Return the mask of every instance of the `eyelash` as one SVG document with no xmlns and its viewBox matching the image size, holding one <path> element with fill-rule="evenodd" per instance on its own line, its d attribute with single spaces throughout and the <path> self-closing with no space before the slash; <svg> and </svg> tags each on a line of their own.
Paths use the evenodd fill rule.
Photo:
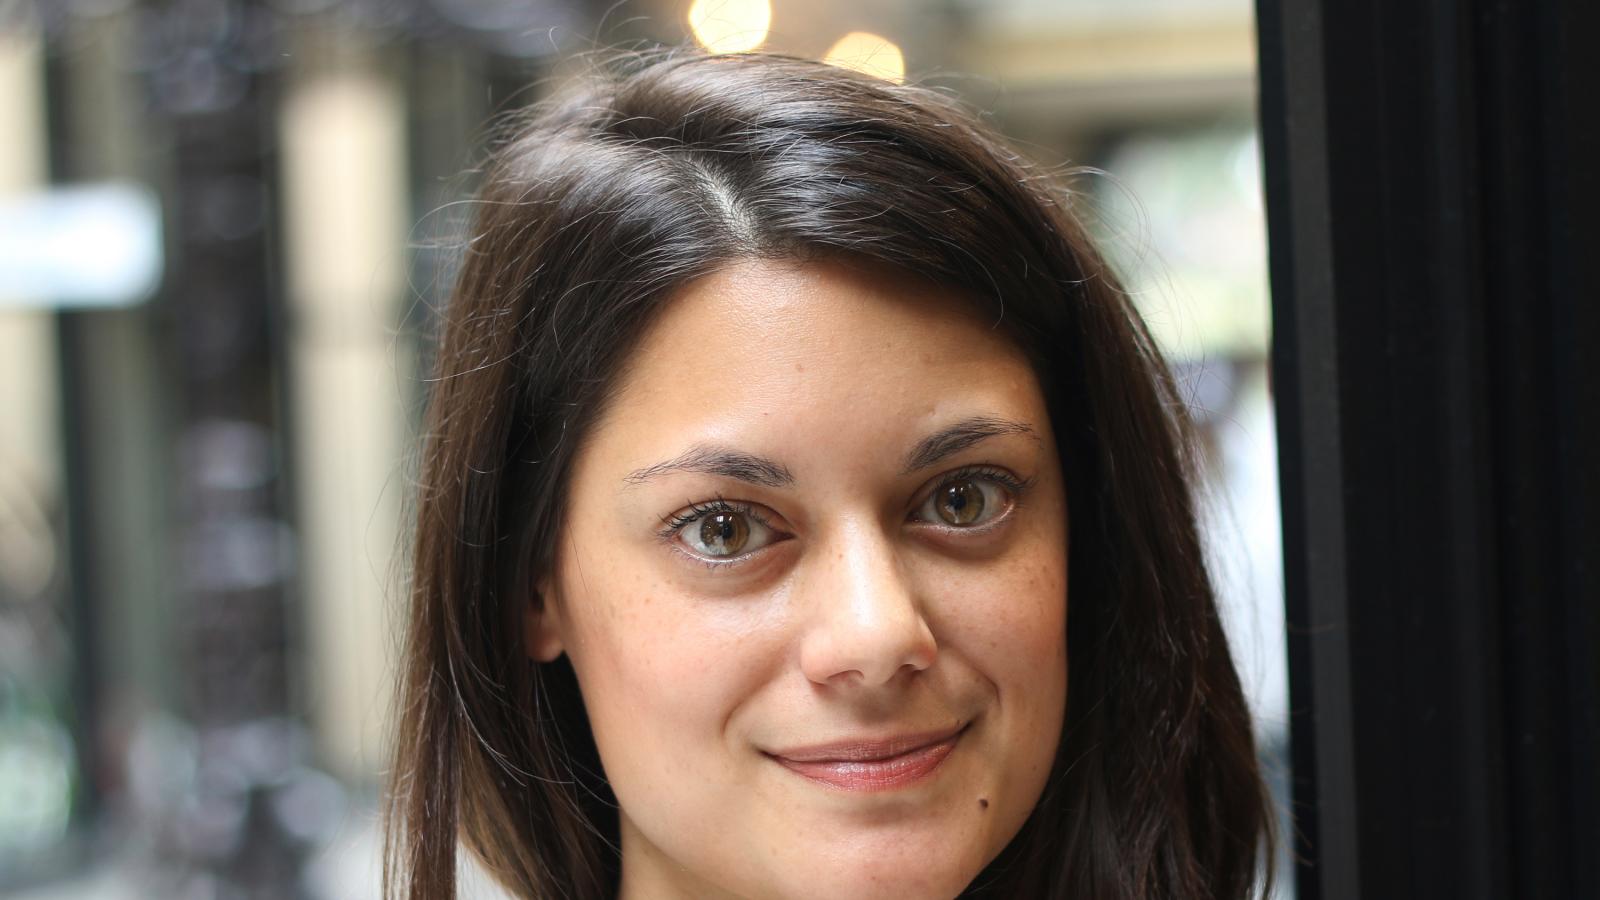
<svg viewBox="0 0 1600 900">
<path fill-rule="evenodd" d="M 756 512 L 752 505 L 736 501 L 731 502 L 718 495 L 713 500 L 702 503 L 693 503 L 685 510 L 662 519 L 665 526 L 658 534 L 663 540 L 670 540 L 675 537 L 687 526 L 713 513 L 737 513 L 747 516 L 759 524 L 769 528 L 773 527 L 769 521 Z"/>
<path fill-rule="evenodd" d="M 683 529 L 712 513 L 737 513 L 748 517 L 764 527 L 776 530 L 769 521 L 758 513 L 753 505 L 737 501 L 728 501 L 720 495 L 711 500 L 701 503 L 692 503 L 686 509 L 662 519 L 664 526 L 658 533 L 659 538 L 669 544 L 677 543 L 676 539 Z M 982 464 L 963 467 L 946 474 L 928 491 L 930 495 L 946 487 L 963 481 L 979 479 L 988 480 L 1005 488 L 1011 494 L 1012 510 L 1021 505 L 1024 494 L 1033 482 L 1033 478 L 1021 478 L 1003 469 Z M 714 560 L 681 550 L 688 557 L 714 571 L 741 564 L 750 554 Z"/>
</svg>

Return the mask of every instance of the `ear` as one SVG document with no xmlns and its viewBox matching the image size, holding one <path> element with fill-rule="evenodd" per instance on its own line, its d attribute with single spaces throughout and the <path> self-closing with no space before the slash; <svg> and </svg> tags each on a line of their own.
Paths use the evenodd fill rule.
<svg viewBox="0 0 1600 900">
<path fill-rule="evenodd" d="M 523 611 L 523 628 L 525 653 L 532 659 L 540 663 L 551 662 L 560 656 L 564 650 L 563 630 L 560 612 L 560 603 L 555 594 L 554 579 L 547 575 L 537 579 L 534 593 L 525 600 Z"/>
</svg>

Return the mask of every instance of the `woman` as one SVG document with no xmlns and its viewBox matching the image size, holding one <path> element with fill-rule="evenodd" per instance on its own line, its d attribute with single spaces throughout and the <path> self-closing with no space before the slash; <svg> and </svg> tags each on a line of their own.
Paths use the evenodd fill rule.
<svg viewBox="0 0 1600 900">
<path fill-rule="evenodd" d="M 477 218 L 443 329 L 424 448 L 388 847 L 390 892 L 417 899 L 452 896 L 458 841 L 517 897 L 891 897 L 1234 898 L 1252 895 L 1271 834 L 1247 710 L 1221 628 L 1196 529 L 1183 409 L 1155 347 L 1058 187 L 1025 165 L 969 114 L 941 95 L 802 60 L 762 55 L 674 55 L 630 59 L 522 119 L 486 169 Z"/>
</svg>

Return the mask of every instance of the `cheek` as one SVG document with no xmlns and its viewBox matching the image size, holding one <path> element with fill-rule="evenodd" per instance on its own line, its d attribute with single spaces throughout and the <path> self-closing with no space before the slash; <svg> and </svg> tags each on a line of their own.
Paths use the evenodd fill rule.
<svg viewBox="0 0 1600 900">
<path fill-rule="evenodd" d="M 1004 570 L 976 575 L 967 585 L 953 585 L 965 599 L 957 605 L 963 612 L 958 634 L 967 636 L 961 642 L 978 657 L 980 664 L 1003 689 L 1020 683 L 1036 688 L 1045 672 L 1065 671 L 1066 585 L 1064 565 L 1031 562 Z"/>
<path fill-rule="evenodd" d="M 1009 553 L 983 566 L 940 573 L 940 622 L 947 645 L 993 687 L 1006 714 L 1007 727 L 1026 732 L 1058 733 L 1065 706 L 1066 677 L 1067 565 L 1064 539 L 1058 534 L 1038 535 L 1020 544 Z"/>
<path fill-rule="evenodd" d="M 632 758 L 648 756 L 649 764 L 681 767 L 683 758 L 707 759 L 704 750 L 724 739 L 722 724 L 765 681 L 776 652 L 760 644 L 759 629 L 750 621 L 750 604 L 706 600 L 621 559 L 595 560 L 594 576 L 573 597 L 569 618 L 575 640 L 568 647 L 594 733 L 609 770 L 632 766 Z M 672 748 L 696 748 L 696 753 L 672 754 Z M 627 779 L 627 772 L 612 772 L 613 779 Z"/>
<path fill-rule="evenodd" d="M 977 567 L 956 567 L 942 574 L 940 592 L 946 595 L 942 607 L 955 611 L 962 618 L 960 634 L 971 636 L 964 643 L 983 652 L 986 657 L 1016 656 L 1037 664 L 1042 657 L 1064 654 L 1067 601 L 1067 556 L 1064 530 L 1051 524 L 1047 527 L 1036 525 L 1018 537 L 1004 554 Z"/>
</svg>

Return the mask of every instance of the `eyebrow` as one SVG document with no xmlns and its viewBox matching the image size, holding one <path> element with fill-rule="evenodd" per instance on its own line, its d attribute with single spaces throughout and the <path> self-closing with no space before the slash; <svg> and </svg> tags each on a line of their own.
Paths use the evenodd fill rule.
<svg viewBox="0 0 1600 900">
<path fill-rule="evenodd" d="M 930 467 L 947 458 L 992 437 L 1011 434 L 1022 434 L 1039 443 L 1039 437 L 1028 423 L 983 416 L 974 416 L 954 423 L 924 438 L 908 453 L 901 474 L 908 474 Z"/>
<path fill-rule="evenodd" d="M 672 472 L 690 472 L 728 478 L 768 487 L 791 487 L 795 482 L 794 476 L 785 466 L 769 459 L 729 448 L 715 445 L 696 445 L 675 458 L 630 473 L 623 480 L 632 487 Z M 1026 435 L 1037 443 L 1039 439 L 1033 428 L 1027 423 L 984 416 L 974 416 L 957 422 L 923 438 L 906 456 L 901 474 L 909 474 L 932 466 L 991 437 L 1012 434 Z"/>
<path fill-rule="evenodd" d="M 773 461 L 748 453 L 714 445 L 697 445 L 673 459 L 631 472 L 624 480 L 630 485 L 638 485 L 670 472 L 692 472 L 734 479 L 768 487 L 788 487 L 794 485 L 794 478 L 787 468 Z"/>
</svg>

